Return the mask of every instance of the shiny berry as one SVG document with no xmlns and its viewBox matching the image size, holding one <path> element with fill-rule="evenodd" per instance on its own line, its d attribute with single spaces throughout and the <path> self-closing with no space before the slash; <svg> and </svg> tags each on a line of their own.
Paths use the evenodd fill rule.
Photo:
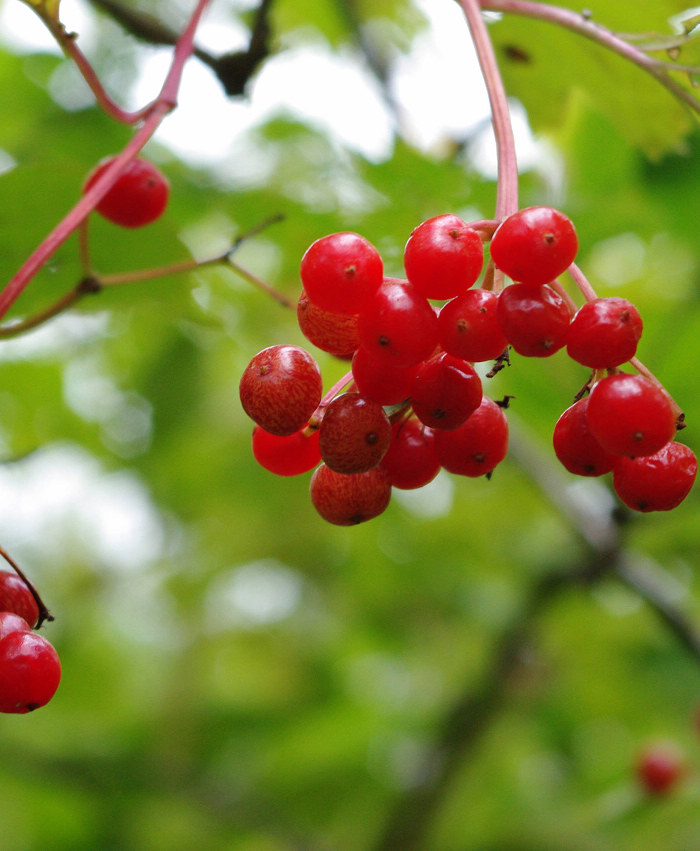
<svg viewBox="0 0 700 851">
<path fill-rule="evenodd" d="M 676 419 L 668 396 L 660 387 L 641 375 L 620 373 L 604 378 L 595 384 L 590 394 L 587 412 L 587 423 L 592 436 L 610 453 L 632 457 L 653 455 L 674 437 L 676 429 Z"/>
<path fill-rule="evenodd" d="M 316 409 L 322 397 L 322 380 L 320 370 L 314 358 L 302 348 L 290 345 L 277 345 L 265 349 L 255 355 L 244 371 L 239 384 L 239 392 L 241 403 L 246 413 L 262 428 L 269 433 L 280 436 L 291 435 L 304 427 Z"/>
<path fill-rule="evenodd" d="M 127 164 L 114 183 L 96 206 L 97 212 L 111 222 L 126 228 L 138 228 L 151 223 L 161 216 L 167 205 L 169 194 L 169 182 L 155 165 L 148 160 L 137 158 Z M 90 189 L 117 157 L 108 157 L 100 162 L 88 176 L 83 188 L 84 193 Z"/>
<path fill-rule="evenodd" d="M 31 628 L 26 620 L 13 612 L 2 611 L 0 614 L 0 639 L 13 632 L 30 632 Z"/>
<path fill-rule="evenodd" d="M 420 294 L 429 299 L 449 299 L 461 294 L 471 287 L 479 277 L 483 264 L 483 245 L 479 234 L 456 215 L 446 214 L 426 220 L 414 229 L 405 247 L 404 262 L 407 278 Z"/>
<path fill-rule="evenodd" d="M 611 368 L 621 365 L 634 357 L 643 327 L 641 316 L 635 307 L 626 299 L 614 297 L 596 299 L 583 305 L 576 313 L 569 327 L 567 341 L 567 353 L 574 360 L 590 368 Z"/>
<path fill-rule="evenodd" d="M 550 287 L 546 285 L 512 284 L 504 289 L 499 296 L 498 309 L 498 318 L 501 329 L 508 341 L 519 354 L 532 357 L 547 357 L 552 355 L 564 346 L 570 321 L 569 310 L 563 298 Z"/>
<path fill-rule="evenodd" d="M 587 420 L 587 410 L 589 397 L 585 397 L 576 402 L 561 414 L 555 426 L 553 434 L 553 445 L 556 457 L 568 471 L 576 475 L 589 477 L 602 475 L 611 471 L 619 457 L 606 451 L 589 431 Z"/>
<path fill-rule="evenodd" d="M 479 406 L 482 399 L 482 383 L 472 364 L 444 352 L 435 355 L 417 366 L 411 392 L 411 402 L 413 410 L 420 421 L 431 428 L 448 430 L 458 428 Z"/>
<path fill-rule="evenodd" d="M 443 468 L 452 473 L 472 477 L 477 477 L 491 472 L 506 456 L 508 444 L 508 424 L 502 408 L 488 397 L 484 396 L 480 406 L 459 428 L 449 431 L 434 431 L 435 452 Z"/>
<path fill-rule="evenodd" d="M 303 429 L 290 435 L 280 436 L 271 434 L 256 425 L 252 435 L 252 449 L 254 457 L 260 465 L 272 473 L 282 476 L 294 476 L 310 471 L 321 461 L 318 430 L 314 429 L 307 435 Z"/>
<path fill-rule="evenodd" d="M 391 480 L 388 472 L 380 465 L 364 473 L 347 475 L 333 471 L 326 464 L 322 464 L 315 470 L 310 483 L 310 495 L 312 503 L 317 511 L 326 521 L 336 525 L 345 526 L 356 525 L 378 516 L 387 508 L 391 497 Z"/>
<path fill-rule="evenodd" d="M 43 637 L 35 633 L 18 631 L 11 633 L 0 640 L 0 713 L 26 713 L 45 705 L 55 694 L 61 678 L 61 668 L 58 656 L 52 645 Z"/>
<path fill-rule="evenodd" d="M 6 571 L 0 571 L 0 611 L 13 612 L 21 617 L 33 628 L 39 620 L 39 608 L 35 598 L 25 583 L 17 574 Z"/>
<path fill-rule="evenodd" d="M 401 489 L 415 489 L 425 486 L 436 477 L 440 470 L 440 464 L 435 453 L 433 431 L 415 419 L 407 419 L 395 427 L 393 439 L 388 450 L 382 461 L 382 466 L 389 472 L 392 486 Z"/>
<path fill-rule="evenodd" d="M 505 219 L 495 231 L 490 245 L 491 257 L 496 266 L 515 282 L 533 284 L 545 284 L 552 281 L 569 267 L 576 257 L 578 246 L 578 241 L 575 229 L 569 218 L 558 210 L 543 206 L 537 206 L 522 209 Z"/>
<path fill-rule="evenodd" d="M 307 249 L 301 261 L 300 272 L 302 283 L 308 297 L 315 305 L 324 310 L 344 314 L 357 314 L 362 310 L 383 282 L 383 262 L 376 248 L 366 239 L 358 234 L 350 232 L 338 232 L 318 239 Z"/>
<path fill-rule="evenodd" d="M 686 445 L 671 441 L 653 455 L 633 458 L 619 457 L 613 471 L 613 486 L 621 501 L 630 508 L 639 512 L 662 511 L 674 509 L 685 499 L 694 483 L 697 471 L 697 460 L 693 451 Z"/>
<path fill-rule="evenodd" d="M 318 348 L 328 353 L 341 357 L 350 357 L 359 346 L 359 338 L 357 329 L 358 317 L 354 315 L 333 313 L 318 307 L 311 301 L 305 291 L 302 291 L 297 304 L 297 318 L 299 326 L 304 336 Z"/>
<path fill-rule="evenodd" d="M 391 442 L 392 430 L 390 422 L 380 404 L 356 392 L 348 392 L 334 398 L 325 409 L 321 423 L 319 445 L 321 456 L 326 465 L 336 472 L 348 474 L 361 473 L 371 469 L 381 461 Z"/>
<path fill-rule="evenodd" d="M 390 406 L 403 402 L 410 394 L 416 366 L 400 367 L 374 359 L 365 349 L 359 348 L 352 358 L 352 373 L 355 384 L 359 392 L 382 405 Z"/>
<path fill-rule="evenodd" d="M 506 349 L 508 342 L 502 330 L 497 318 L 498 295 L 492 291 L 479 288 L 474 288 L 448 302 L 440 310 L 438 319 L 439 335 L 439 343 L 444 350 L 455 356 L 471 362 L 489 361 L 498 358 Z"/>
</svg>

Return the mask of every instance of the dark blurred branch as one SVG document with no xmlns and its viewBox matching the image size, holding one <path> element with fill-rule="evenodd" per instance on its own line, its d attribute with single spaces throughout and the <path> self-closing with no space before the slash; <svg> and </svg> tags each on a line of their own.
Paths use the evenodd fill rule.
<svg viewBox="0 0 700 851">
<path fill-rule="evenodd" d="M 249 43 L 246 50 L 230 52 L 217 57 L 201 48 L 195 48 L 192 54 L 213 70 L 229 97 L 243 95 L 248 82 L 259 66 L 270 54 L 269 44 L 271 33 L 269 18 L 272 0 L 261 0 L 253 19 Z M 157 18 L 145 12 L 133 8 L 117 0 L 91 0 L 92 4 L 104 11 L 134 37 L 154 45 L 174 45 L 178 37 L 177 33 Z"/>
</svg>

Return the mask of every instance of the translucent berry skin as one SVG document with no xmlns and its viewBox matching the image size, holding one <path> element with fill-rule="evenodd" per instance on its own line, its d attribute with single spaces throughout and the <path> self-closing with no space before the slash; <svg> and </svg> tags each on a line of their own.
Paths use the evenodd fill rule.
<svg viewBox="0 0 700 851">
<path fill-rule="evenodd" d="M 440 463 L 437 458 L 434 447 L 434 435 L 432 429 L 424 426 L 415 419 L 408 419 L 396 427 L 390 447 L 382 461 L 382 465 L 389 473 L 392 486 L 403 490 L 422 488 L 435 478 L 440 470 Z"/>
<path fill-rule="evenodd" d="M 499 296 L 497 313 L 499 324 L 505 336 L 515 351 L 524 356 L 533 357 L 549 357 L 561 349 L 566 343 L 570 317 L 568 307 L 562 298 L 548 285 L 512 284 L 504 289 Z"/>
<path fill-rule="evenodd" d="M 335 525 L 346 526 L 356 525 L 376 517 L 387 508 L 391 497 L 391 480 L 388 472 L 380 465 L 364 473 L 347 475 L 335 472 L 322 463 L 315 471 L 310 481 L 310 495 L 312 503 L 317 511 L 326 521 Z"/>
<path fill-rule="evenodd" d="M 672 441 L 653 455 L 633 458 L 619 458 L 613 470 L 613 487 L 623 503 L 633 510 L 643 512 L 673 510 L 686 498 L 694 483 L 697 471 L 697 460 L 693 451 L 684 444 Z"/>
<path fill-rule="evenodd" d="M 596 383 L 590 394 L 587 412 L 587 421 L 590 432 L 603 448 L 612 454 L 631 457 L 653 455 L 672 439 L 676 431 L 676 420 L 668 397 L 662 389 L 641 375 L 620 373 L 604 378 Z"/>
<path fill-rule="evenodd" d="M 620 457 L 605 450 L 592 435 L 588 427 L 587 412 L 589 397 L 584 397 L 565 410 L 558 419 L 553 432 L 553 446 L 557 458 L 568 471 L 576 475 L 587 477 L 601 476 L 611 471 Z"/>
<path fill-rule="evenodd" d="M 150 224 L 162 215 L 167 205 L 169 196 L 169 182 L 154 164 L 144 159 L 138 158 L 130 161 L 96 207 L 98 213 L 113 223 L 126 228 L 137 228 Z M 88 176 L 83 187 L 83 193 L 87 192 L 96 182 L 117 157 L 109 157 L 99 162 Z"/>
<path fill-rule="evenodd" d="M 647 793 L 656 796 L 667 794 L 677 784 L 684 772 L 684 766 L 682 757 L 677 748 L 660 744 L 648 748 L 640 756 L 636 765 L 636 772 L 638 780 Z"/>
<path fill-rule="evenodd" d="M 500 326 L 497 315 L 498 303 L 498 295 L 492 291 L 475 288 L 453 299 L 443 306 L 438 316 L 439 336 L 439 343 L 445 351 L 455 356 L 471 362 L 487 361 L 498 358 L 506 349 L 508 342 Z"/>
<path fill-rule="evenodd" d="M 39 620 L 39 610 L 37 602 L 28 587 L 17 574 L 6 571 L 0 571 L 0 611 L 13 612 L 21 617 L 33 628 Z"/>
<path fill-rule="evenodd" d="M 2 611 L 0 614 L 0 639 L 13 632 L 27 632 L 31 631 L 29 624 L 21 617 L 13 612 Z"/>
<path fill-rule="evenodd" d="M 419 293 L 428 299 L 450 299 L 464 292 L 474 284 L 480 275 L 484 258 L 483 245 L 479 234 L 458 216 L 449 213 L 428 219 L 414 229 L 406 244 L 404 254 L 404 264 L 407 278 Z"/>
<path fill-rule="evenodd" d="M 482 383 L 474 368 L 467 362 L 443 352 L 433 356 L 419 365 L 416 369 L 411 392 L 411 403 L 415 414 L 422 423 L 434 429 L 448 430 L 459 428 L 479 406 L 482 399 Z"/>
<path fill-rule="evenodd" d="M 319 447 L 322 459 L 328 467 L 336 472 L 347 474 L 363 473 L 373 468 L 381 461 L 391 442 L 392 432 L 391 424 L 381 405 L 359 393 L 348 392 L 334 398 L 326 407 L 320 427 Z"/>
<path fill-rule="evenodd" d="M 490 245 L 491 257 L 496 266 L 515 282 L 533 284 L 548 284 L 566 270 L 575 259 L 578 249 L 578 238 L 573 224 L 565 214 L 553 208 L 542 206 L 535 206 L 522 209 L 505 219 L 495 231 Z"/>
<path fill-rule="evenodd" d="M 585 366 L 596 369 L 611 368 L 625 363 L 634 357 L 643 328 L 642 318 L 636 308 L 626 299 L 614 297 L 596 299 L 583 305 L 576 313 L 569 327 L 567 341 L 567 353 L 572 359 Z"/>
<path fill-rule="evenodd" d="M 385 282 L 369 304 L 366 310 L 360 314 L 358 326 L 361 345 L 376 360 L 399 367 L 410 367 L 429 357 L 436 348 L 438 339 L 438 318 L 430 303 L 407 282 Z"/>
<path fill-rule="evenodd" d="M 61 679 L 61 668 L 58 656 L 52 645 L 40 635 L 30 632 L 13 632 L 0 640 L 0 712 L 22 714 L 46 705 L 55 693 Z"/>
<path fill-rule="evenodd" d="M 417 367 L 399 367 L 380 362 L 367 353 L 364 349 L 360 348 L 355 353 L 352 360 L 352 370 L 354 381 L 359 392 L 382 405 L 388 406 L 398 404 L 407 399 L 411 392 L 412 382 Z"/>
<path fill-rule="evenodd" d="M 318 406 L 322 396 L 322 380 L 320 370 L 314 358 L 302 348 L 290 345 L 277 345 L 265 349 L 255 355 L 244 371 L 239 384 L 239 392 L 241 403 L 245 411 L 254 422 L 270 434 L 281 436 L 290 435 L 304 427 Z"/>
<path fill-rule="evenodd" d="M 311 470 L 321 461 L 318 430 L 314 430 L 307 436 L 302 429 L 290 435 L 282 436 L 274 435 L 265 431 L 259 426 L 255 426 L 252 435 L 252 451 L 257 462 L 268 471 L 280 476 L 293 476 L 302 474 Z"/>
<path fill-rule="evenodd" d="M 377 250 L 367 239 L 353 232 L 338 232 L 318 239 L 308 248 L 302 258 L 300 269 L 302 283 L 308 297 L 315 305 L 324 310 L 344 314 L 357 314 L 362 310 L 381 285 L 383 280 L 383 262 Z"/>
<path fill-rule="evenodd" d="M 319 349 L 339 357 L 351 357 L 353 353 L 360 345 L 357 328 L 358 320 L 357 315 L 339 314 L 324 310 L 313 304 L 303 289 L 297 304 L 297 319 L 300 328 L 305 337 Z"/>
<path fill-rule="evenodd" d="M 472 477 L 477 477 L 491 472 L 503 459 L 507 453 L 508 443 L 508 425 L 503 409 L 488 397 L 483 397 L 480 407 L 459 428 L 449 431 L 434 431 L 435 452 L 442 467 L 452 473 Z"/>
</svg>

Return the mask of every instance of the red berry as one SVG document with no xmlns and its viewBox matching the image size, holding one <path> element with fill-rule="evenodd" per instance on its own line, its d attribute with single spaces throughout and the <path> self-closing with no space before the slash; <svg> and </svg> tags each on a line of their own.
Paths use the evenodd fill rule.
<svg viewBox="0 0 700 851">
<path fill-rule="evenodd" d="M 392 485 L 400 489 L 415 489 L 425 486 L 436 477 L 440 469 L 440 464 L 435 453 L 433 431 L 413 418 L 398 424 L 388 451 L 382 460 L 382 465 L 389 473 Z"/>
<path fill-rule="evenodd" d="M 446 214 L 426 220 L 414 229 L 405 247 L 404 262 L 407 278 L 420 294 L 430 299 L 448 299 L 463 293 L 477 281 L 483 265 L 483 245 L 479 234 L 456 215 Z"/>
<path fill-rule="evenodd" d="M 596 383 L 590 394 L 587 412 L 587 421 L 591 434 L 609 453 L 634 457 L 654 454 L 673 438 L 676 430 L 676 419 L 668 396 L 660 387 L 641 375 L 620 373 L 604 378 Z"/>
<path fill-rule="evenodd" d="M 647 792 L 652 795 L 662 795 L 668 793 L 679 780 L 683 774 L 684 768 L 683 758 L 676 747 L 669 744 L 657 744 L 646 749 L 640 756 L 637 762 L 636 769 L 637 778 Z"/>
<path fill-rule="evenodd" d="M 96 210 L 106 219 L 122 227 L 137 228 L 151 223 L 161 216 L 167 205 L 169 194 L 169 184 L 166 178 L 154 164 L 144 159 L 134 159 L 127 164 L 112 186 L 96 206 Z M 83 193 L 88 191 L 117 157 L 108 157 L 100 162 L 89 174 L 83 188 Z"/>
<path fill-rule="evenodd" d="M 33 595 L 25 583 L 17 574 L 6 571 L 0 571 L 0 611 L 13 612 L 21 617 L 33 628 L 39 620 L 39 607 Z"/>
<path fill-rule="evenodd" d="M 480 378 L 472 366 L 467 362 L 443 352 L 438 354 L 423 362 L 417 367 L 411 390 L 411 403 L 415 414 L 422 423 L 435 429 L 448 430 L 458 428 L 479 407 L 482 397 L 482 386 Z"/>
<path fill-rule="evenodd" d="M 385 282 L 368 305 L 366 310 L 360 314 L 358 327 L 361 344 L 374 359 L 399 367 L 413 366 L 431 355 L 436 347 L 438 339 L 437 315 L 428 301 L 407 282 Z"/>
<path fill-rule="evenodd" d="M 477 362 L 491 360 L 499 357 L 507 347 L 508 343 L 497 318 L 498 295 L 492 291 L 479 288 L 474 288 L 453 299 L 443 306 L 438 316 L 439 342 L 443 349 L 453 355 L 468 361 Z"/>
<path fill-rule="evenodd" d="M 643 326 L 640 314 L 630 302 L 623 298 L 598 298 L 585 304 L 578 310 L 570 324 L 567 339 L 567 353 L 572 359 L 585 366 L 596 369 L 611 368 L 621 365 L 634 357 Z"/>
<path fill-rule="evenodd" d="M 0 640 L 13 632 L 30 632 L 31 628 L 25 619 L 13 612 L 4 611 L 0 613 Z"/>
<path fill-rule="evenodd" d="M 416 366 L 404 367 L 399 367 L 376 360 L 361 347 L 355 353 L 352 360 L 352 373 L 356 386 L 360 393 L 382 405 L 390 406 L 401 403 L 410 395 L 413 378 L 416 370 Z"/>
<path fill-rule="evenodd" d="M 248 415 L 267 432 L 280 436 L 291 435 L 304 427 L 318 406 L 322 396 L 322 380 L 320 370 L 314 358 L 302 348 L 290 345 L 278 345 L 267 348 L 256 354 L 244 371 L 239 383 L 239 393 L 242 406 Z"/>
<path fill-rule="evenodd" d="M 297 304 L 297 318 L 300 329 L 306 338 L 321 350 L 340 357 L 350 357 L 359 346 L 359 338 L 357 329 L 358 317 L 353 315 L 334 313 L 317 307 L 309 298 L 303 289 Z"/>
<path fill-rule="evenodd" d="M 322 463 L 313 474 L 310 484 L 310 494 L 312 503 L 318 512 L 328 523 L 344 526 L 356 525 L 380 515 L 389 504 L 391 496 L 391 480 L 388 472 L 380 465 L 364 473 L 347 475 L 333 471 Z"/>
<path fill-rule="evenodd" d="M 589 396 L 579 400 L 561 414 L 555 426 L 553 434 L 553 446 L 557 458 L 568 471 L 576 475 L 585 476 L 600 476 L 611 471 L 619 457 L 606 451 L 590 433 L 586 415 Z"/>
<path fill-rule="evenodd" d="M 695 481 L 697 470 L 697 460 L 693 451 L 683 444 L 673 441 L 668 443 L 655 454 L 636 458 L 619 458 L 613 470 L 613 487 L 623 503 L 633 510 L 644 512 L 670 510 L 678 506 L 687 496 Z"/>
<path fill-rule="evenodd" d="M 477 477 L 491 472 L 506 456 L 508 444 L 508 424 L 502 408 L 489 398 L 484 396 L 480 406 L 459 428 L 449 431 L 434 431 L 434 439 L 436 455 L 442 466 L 451 473 L 473 477 Z"/>
<path fill-rule="evenodd" d="M 0 713 L 25 713 L 45 705 L 54 695 L 60 682 L 61 668 L 58 656 L 52 645 L 37 633 L 17 631 L 10 634 L 0 640 Z"/>
<path fill-rule="evenodd" d="M 347 474 L 363 473 L 379 464 L 387 450 L 391 441 L 392 430 L 390 422 L 380 404 L 358 393 L 348 392 L 334 398 L 326 407 L 320 427 L 319 449 L 323 460 L 328 467 L 336 472 Z"/>
<path fill-rule="evenodd" d="M 310 471 L 321 461 L 318 430 L 314 429 L 308 436 L 302 429 L 290 435 L 280 436 L 271 434 L 256 425 L 252 435 L 252 449 L 254 457 L 260 465 L 272 473 L 282 476 L 294 476 Z"/>
<path fill-rule="evenodd" d="M 498 320 L 501 328 L 508 341 L 519 355 L 535 357 L 547 357 L 552 355 L 565 345 L 570 319 L 569 310 L 563 298 L 550 287 L 545 285 L 519 283 L 508 286 L 500 293 L 498 304 Z"/>
<path fill-rule="evenodd" d="M 575 229 L 569 218 L 559 211 L 550 207 L 537 206 L 522 209 L 505 219 L 495 231 L 490 245 L 491 257 L 496 266 L 513 280 L 520 283 L 537 284 L 549 283 L 566 270 L 575 259 L 578 248 L 578 241 Z"/>
<path fill-rule="evenodd" d="M 303 286 L 310 300 L 321 309 L 342 314 L 357 314 L 362 310 L 383 282 L 383 262 L 376 248 L 361 235 L 350 232 L 339 232 L 318 239 L 307 249 L 301 261 L 300 272 Z"/>
</svg>

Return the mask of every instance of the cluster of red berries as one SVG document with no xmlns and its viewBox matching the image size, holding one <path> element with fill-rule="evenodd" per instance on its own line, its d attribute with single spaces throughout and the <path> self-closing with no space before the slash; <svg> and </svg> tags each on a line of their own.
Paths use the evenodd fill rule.
<svg viewBox="0 0 700 851">
<path fill-rule="evenodd" d="M 379 515 L 389 503 L 392 488 L 418 488 L 430 482 L 440 470 L 473 477 L 490 474 L 506 454 L 508 445 L 507 398 L 499 403 L 485 396 L 475 364 L 495 360 L 497 369 L 507 361 L 510 348 L 524 356 L 546 357 L 565 347 L 571 358 L 592 370 L 589 392 L 562 415 L 554 430 L 555 454 L 569 471 L 589 477 L 613 471 L 613 484 L 622 501 L 638 511 L 663 510 L 678 506 L 693 484 L 697 464 L 691 449 L 672 440 L 681 421 L 668 393 L 650 377 L 620 371 L 618 367 L 634 358 L 643 323 L 634 305 L 621 298 L 591 298 L 579 310 L 556 278 L 573 265 L 578 248 L 576 229 L 563 213 L 548 207 L 529 207 L 512 214 L 499 224 L 469 223 L 450 213 L 425 220 L 411 233 L 404 250 L 405 279 L 385 278 L 382 259 L 376 248 L 361 235 L 342 231 L 316 240 L 303 255 L 300 270 L 302 289 L 297 314 L 301 331 L 318 349 L 352 361 L 351 372 L 324 396 L 319 365 L 309 352 L 297 346 L 275 345 L 256 354 L 242 375 L 239 390 L 244 411 L 255 421 L 252 452 L 261 465 L 279 475 L 293 475 L 315 469 L 310 484 L 311 501 L 326 521 L 347 526 Z M 475 287 L 484 267 L 484 243 L 490 239 L 491 260 L 480 286 Z M 504 275 L 514 282 L 504 287 Z"/>
<path fill-rule="evenodd" d="M 169 196 L 169 184 L 167 179 L 153 163 L 143 158 L 137 158 L 130 161 L 121 172 L 114 183 L 96 206 L 97 212 L 111 222 L 125 228 L 140 228 L 158 219 L 166 208 Z M 98 163 L 88 175 L 83 186 L 83 193 L 88 192 L 118 157 L 109 156 Z"/>
<path fill-rule="evenodd" d="M 61 665 L 55 649 L 44 637 L 33 631 L 39 620 L 39 608 L 33 595 L 23 580 L 14 573 L 0 570 L 0 712 L 19 714 L 30 712 L 48 703 L 56 692 L 61 678 Z"/>
</svg>

